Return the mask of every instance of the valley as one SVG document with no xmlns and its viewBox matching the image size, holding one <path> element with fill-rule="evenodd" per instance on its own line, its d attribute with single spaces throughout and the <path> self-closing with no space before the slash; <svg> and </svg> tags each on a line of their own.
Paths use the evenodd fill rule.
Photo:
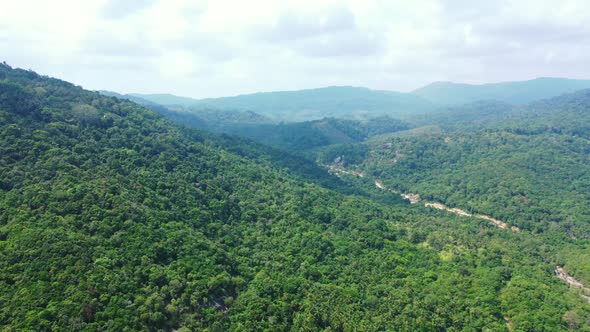
<svg viewBox="0 0 590 332">
<path fill-rule="evenodd" d="M 521 231 L 518 227 L 509 225 L 504 222 L 483 214 L 472 214 L 458 208 L 451 208 L 441 203 L 425 201 L 420 199 L 420 195 L 415 193 L 403 193 L 398 190 L 386 187 L 381 180 L 375 178 L 374 183 L 377 188 L 386 191 L 399 195 L 412 204 L 420 203 L 426 207 L 430 207 L 436 209 L 446 211 L 460 216 L 471 217 L 484 220 L 489 222 L 500 229 L 508 229 L 514 232 Z M 366 176 L 362 171 L 346 170 L 340 167 L 333 165 L 324 165 L 324 167 L 337 174 L 346 174 L 356 176 L 363 178 Z"/>
<path fill-rule="evenodd" d="M 590 11 L 590 0 L 546 1 L 353 0 L 337 1 L 134 0 L 126 1 L 19 0 L 2 2 L 0 22 L 0 332 L 34 331 L 52 332 L 590 332 Z"/>
<path fill-rule="evenodd" d="M 441 125 L 410 118 L 400 120 L 387 116 L 358 120 L 331 118 L 278 124 L 256 113 L 206 111 L 198 116 L 137 99 L 144 107 L 118 95 L 110 97 L 31 72 L 0 65 L 0 304 L 0 322 L 11 329 L 78 330 L 343 330 L 478 330 L 551 331 L 582 327 L 590 318 L 586 289 L 588 269 L 583 259 L 587 242 L 588 149 L 583 118 L 587 94 L 579 93 L 536 105 L 533 111 L 495 106 L 472 106 L 432 119 Z M 501 113 L 471 127 L 482 115 L 463 116 L 473 110 L 502 109 Z"/>
</svg>

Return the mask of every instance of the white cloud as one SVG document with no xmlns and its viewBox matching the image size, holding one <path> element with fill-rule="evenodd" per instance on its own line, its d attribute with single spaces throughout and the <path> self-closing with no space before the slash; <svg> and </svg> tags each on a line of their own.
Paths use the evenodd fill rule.
<svg viewBox="0 0 590 332">
<path fill-rule="evenodd" d="M 360 85 L 383 89 L 409 90 L 436 80 L 475 82 L 526 79 L 538 76 L 562 76 L 590 78 L 590 25 L 590 3 L 585 0 L 540 1 L 526 0 L 476 2 L 465 0 L 313 0 L 253 0 L 249 1 L 227 0 L 112 0 L 90 1 L 59 0 L 47 1 L 21 0 L 0 0 L 0 55 L 10 64 L 57 76 L 92 89 L 109 89 L 125 92 L 167 92 L 198 97 L 226 95 L 266 90 L 281 90 L 333 85 Z"/>
</svg>

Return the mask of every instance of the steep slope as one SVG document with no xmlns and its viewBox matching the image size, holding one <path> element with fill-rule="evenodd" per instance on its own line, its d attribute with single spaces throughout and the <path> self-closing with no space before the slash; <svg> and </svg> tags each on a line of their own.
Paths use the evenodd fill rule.
<svg viewBox="0 0 590 332">
<path fill-rule="evenodd" d="M 287 123 L 276 125 L 262 125 L 236 128 L 232 133 L 241 136 L 251 138 L 265 144 L 290 151 L 299 152 L 308 151 L 323 146 L 335 144 L 342 144 L 362 141 L 379 134 L 396 132 L 402 130 L 408 129 L 409 125 L 405 122 L 387 117 L 379 117 L 361 121 L 327 118 L 319 120 L 297 123 Z"/>
<path fill-rule="evenodd" d="M 570 94 L 566 94 L 561 96 L 532 103 L 526 107 L 517 109 L 509 118 L 498 122 L 496 127 L 511 131 L 517 134 L 525 134 L 529 135 L 545 133 L 551 133 L 574 137 L 581 137 L 587 140 L 590 139 L 590 89 L 585 89 Z"/>
<path fill-rule="evenodd" d="M 165 105 L 174 105 L 189 106 L 195 108 L 208 108 L 228 110 L 248 110 L 281 120 L 300 121 L 319 119 L 326 117 L 364 118 L 386 115 L 394 117 L 405 116 L 411 114 L 425 112 L 434 108 L 431 103 L 419 97 L 409 94 L 387 91 L 381 91 L 355 87 L 329 87 L 323 88 L 294 91 L 285 91 L 258 93 L 229 97 L 195 100 L 173 99 L 163 99 L 158 95 L 134 95 Z"/>
<path fill-rule="evenodd" d="M 462 128 L 466 128 L 470 129 L 479 128 L 503 120 L 509 119 L 519 113 L 517 107 L 506 103 L 494 101 L 480 101 L 456 106 L 442 108 L 424 115 L 413 116 L 406 119 L 416 127 L 429 126 L 437 126 L 448 130 L 452 130 Z"/>
<path fill-rule="evenodd" d="M 250 111 L 244 111 L 209 109 L 190 110 L 180 109 L 175 109 L 170 107 L 163 110 L 155 110 L 160 114 L 180 125 L 222 133 L 233 133 L 237 128 L 253 126 L 275 124 L 276 122 L 267 117 L 261 115 Z"/>
<path fill-rule="evenodd" d="M 352 120 L 332 118 L 300 122 L 282 122 L 278 123 L 265 116 L 249 111 L 191 108 L 172 106 L 166 107 L 139 99 L 139 103 L 153 110 L 178 124 L 188 127 L 228 134 L 251 139 L 263 144 L 295 153 L 302 153 L 322 146 L 355 142 L 359 142 L 376 135 L 395 132 L 409 129 L 410 125 L 403 121 L 385 116 L 376 117 L 364 120 Z M 123 95 L 101 92 L 103 94 L 131 100 Z"/>
<path fill-rule="evenodd" d="M 98 92 L 102 95 L 112 97 L 116 97 L 116 98 L 129 100 L 145 107 L 150 106 L 158 106 L 163 107 L 161 104 L 142 98 L 141 97 L 129 94 L 121 94 L 116 92 L 105 90 L 99 90 Z"/>
<path fill-rule="evenodd" d="M 516 104 L 525 104 L 536 100 L 548 98 L 575 91 L 590 88 L 590 80 L 579 80 L 560 78 L 538 78 L 532 80 L 511 82 L 495 83 L 475 85 L 476 84 L 463 84 L 448 82 L 436 82 L 414 91 L 413 94 L 434 103 L 450 105 L 455 105 L 469 103 L 482 100 L 494 100 Z"/>
<path fill-rule="evenodd" d="M 175 122 L 184 126 L 216 132 L 229 133 L 236 127 L 264 124 L 272 124 L 276 122 L 269 118 L 250 111 L 224 110 L 220 109 L 204 108 L 192 108 L 171 104 L 167 106 L 142 98 L 132 94 L 120 94 L 113 91 L 98 91 L 103 95 L 132 101 L 158 113 Z M 158 95 L 150 95 L 153 100 L 169 102 L 171 100 L 157 98 Z"/>
<path fill-rule="evenodd" d="M 588 304 L 553 275 L 553 266 L 547 263 L 543 244 L 527 234 L 510 234 L 484 225 L 419 208 L 391 208 L 357 196 L 346 196 L 303 180 L 275 162 L 274 157 L 255 144 L 175 127 L 169 121 L 133 103 L 82 90 L 68 83 L 0 64 L 0 325 L 7 330 L 93 331 L 98 330 L 158 331 L 329 330 L 506 330 L 504 316 L 510 319 L 515 329 L 526 331 L 560 331 L 575 323 L 588 330 L 582 323 L 590 318 Z"/>
<path fill-rule="evenodd" d="M 220 119 L 226 113 L 222 111 L 210 111 L 215 119 L 199 121 L 204 118 L 201 112 L 158 112 L 179 124 L 194 128 L 204 129 L 251 139 L 263 144 L 284 150 L 293 153 L 304 153 L 319 147 L 335 144 L 341 144 L 364 141 L 368 138 L 381 134 L 395 132 L 408 129 L 410 125 L 399 120 L 383 116 L 366 120 L 352 120 L 329 118 L 319 120 L 290 123 L 264 123 L 262 119 L 254 114 L 248 118 L 248 114 L 237 115 L 231 111 L 227 118 Z"/>
<path fill-rule="evenodd" d="M 368 150 L 363 161 L 356 160 L 359 167 L 367 172 L 385 179 L 389 185 L 455 206 L 492 215 L 511 222 L 522 228 L 541 231 L 550 227 L 549 222 L 567 222 L 577 224 L 578 236 L 586 234 L 590 217 L 587 207 L 590 201 L 590 146 L 588 142 L 590 131 L 590 89 L 573 94 L 535 103 L 523 108 L 502 111 L 504 115 L 477 127 L 469 125 L 474 119 L 462 125 L 448 127 L 442 131 L 425 131 L 419 135 L 406 135 L 402 133 L 377 137 L 360 150 Z M 327 162 L 334 156 L 347 155 L 340 146 L 321 152 L 322 162 Z M 486 119 L 488 112 L 484 112 L 481 119 Z"/>
<path fill-rule="evenodd" d="M 376 137 L 364 144 L 358 144 L 328 147 L 317 153 L 319 163 L 331 164 L 336 156 L 344 161 L 345 171 L 361 172 L 381 188 L 397 192 L 418 194 L 430 206 L 461 214 L 486 215 L 506 223 L 508 228 L 515 226 L 523 231 L 536 233 L 551 252 L 550 257 L 558 267 L 556 275 L 563 280 L 564 273 L 586 285 L 590 284 L 590 271 L 586 259 L 590 243 L 590 127 L 590 90 L 583 90 L 575 93 L 537 102 L 523 107 L 502 107 L 498 110 L 493 104 L 483 103 L 481 110 L 473 109 L 477 104 L 457 109 L 457 115 L 466 117 L 461 119 L 452 114 L 445 114 L 425 121 L 442 124 Z M 581 291 L 582 299 L 588 295 Z"/>
<path fill-rule="evenodd" d="M 153 102 L 161 105 L 165 105 L 170 106 L 168 105 L 183 106 L 192 105 L 195 101 L 195 99 L 187 97 L 178 96 L 170 94 L 146 94 L 133 93 L 125 95 L 127 96 L 139 98 Z"/>
</svg>

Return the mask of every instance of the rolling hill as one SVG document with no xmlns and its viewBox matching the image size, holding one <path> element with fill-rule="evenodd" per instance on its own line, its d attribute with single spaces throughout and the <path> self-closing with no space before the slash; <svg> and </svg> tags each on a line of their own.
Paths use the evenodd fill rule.
<svg viewBox="0 0 590 332">
<path fill-rule="evenodd" d="M 286 331 L 481 330 L 564 331 L 575 327 L 586 332 L 590 311 L 585 300 L 554 275 L 551 241 L 528 232 L 508 232 L 472 218 L 459 217 L 406 203 L 383 204 L 366 197 L 329 189 L 321 180 L 337 187 L 347 179 L 306 171 L 313 168 L 304 161 L 250 141 L 179 127 L 160 115 L 130 101 L 100 95 L 63 81 L 1 64 L 0 75 L 0 325 L 5 330 L 80 331 Z"/>
<path fill-rule="evenodd" d="M 446 106 L 457 106 L 479 102 L 493 102 L 518 105 L 590 88 L 590 80 L 580 80 L 561 78 L 538 78 L 533 80 L 482 84 L 465 84 L 449 82 L 436 82 L 409 93 L 368 89 L 359 87 L 339 86 L 292 91 L 265 92 L 218 98 L 196 99 L 165 94 L 130 94 L 126 96 L 137 102 L 147 101 L 177 110 L 194 111 L 202 110 L 251 111 L 276 120 L 293 122 L 315 120 L 328 117 L 355 119 L 366 119 L 385 115 L 396 118 L 406 118 L 432 112 L 443 113 Z"/>
<path fill-rule="evenodd" d="M 411 114 L 427 112 L 435 107 L 431 103 L 419 97 L 409 94 L 387 91 L 372 90 L 364 88 L 342 86 L 294 91 L 267 92 L 228 97 L 195 100 L 182 97 L 178 98 L 163 97 L 158 95 L 132 94 L 162 105 L 230 110 L 251 111 L 276 119 L 290 121 L 302 121 L 333 117 L 361 119 L 385 115 L 393 117 L 402 117 Z"/>
<path fill-rule="evenodd" d="M 447 105 L 456 105 L 485 100 L 492 100 L 515 104 L 525 104 L 533 101 L 557 96 L 579 90 L 590 88 L 590 80 L 578 80 L 562 78 L 538 78 L 532 80 L 497 83 L 481 84 L 464 84 L 449 82 L 437 82 L 418 89 L 412 92 L 413 94 L 436 104 Z"/>
<path fill-rule="evenodd" d="M 384 116 L 365 120 L 351 120 L 332 118 L 326 118 L 318 120 L 300 122 L 274 123 L 268 119 L 252 112 L 210 110 L 183 112 L 161 110 L 156 111 L 178 124 L 189 127 L 208 130 L 214 132 L 228 134 L 250 139 L 266 145 L 281 149 L 287 152 L 302 154 L 319 147 L 335 144 L 342 144 L 363 141 L 376 135 L 395 132 L 408 129 L 411 125 L 402 121 Z"/>
<path fill-rule="evenodd" d="M 590 201 L 589 155 L 590 119 L 590 89 L 534 103 L 523 107 L 508 108 L 502 104 L 477 104 L 484 110 L 478 115 L 483 123 L 476 125 L 477 117 L 472 117 L 451 126 L 444 122 L 434 130 L 430 125 L 425 130 L 413 129 L 408 133 L 402 132 L 374 137 L 364 144 L 362 149 L 368 148 L 366 159 L 359 161 L 359 167 L 370 174 L 391 180 L 390 185 L 405 191 L 416 192 L 428 198 L 469 208 L 475 211 L 493 214 L 506 220 L 513 220 L 522 228 L 540 231 L 562 224 L 566 220 L 575 223 L 579 236 L 587 236 L 590 214 L 586 207 Z M 328 147 L 322 153 L 324 163 L 343 152 L 338 151 L 344 147 Z M 464 109 L 458 109 L 459 116 L 463 116 Z M 490 112 L 499 116 L 488 117 Z M 433 118 L 434 123 L 442 119 Z"/>
</svg>

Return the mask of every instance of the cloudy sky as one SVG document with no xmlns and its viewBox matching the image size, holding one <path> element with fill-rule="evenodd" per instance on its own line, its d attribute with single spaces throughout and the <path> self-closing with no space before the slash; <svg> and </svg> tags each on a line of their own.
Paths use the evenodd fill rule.
<svg viewBox="0 0 590 332">
<path fill-rule="evenodd" d="M 67 80 L 90 89 L 106 89 L 120 92 L 169 93 L 194 97 L 222 96 L 261 91 L 288 90 L 335 85 L 349 85 L 391 90 L 408 91 L 434 81 L 448 81 L 476 83 L 529 79 L 542 76 L 581 78 L 590 78 L 590 0 L 545 0 L 486 1 L 456 0 L 348 0 L 338 1 L 272 0 L 268 1 L 190 0 L 0 0 L 0 61 Z"/>
</svg>

